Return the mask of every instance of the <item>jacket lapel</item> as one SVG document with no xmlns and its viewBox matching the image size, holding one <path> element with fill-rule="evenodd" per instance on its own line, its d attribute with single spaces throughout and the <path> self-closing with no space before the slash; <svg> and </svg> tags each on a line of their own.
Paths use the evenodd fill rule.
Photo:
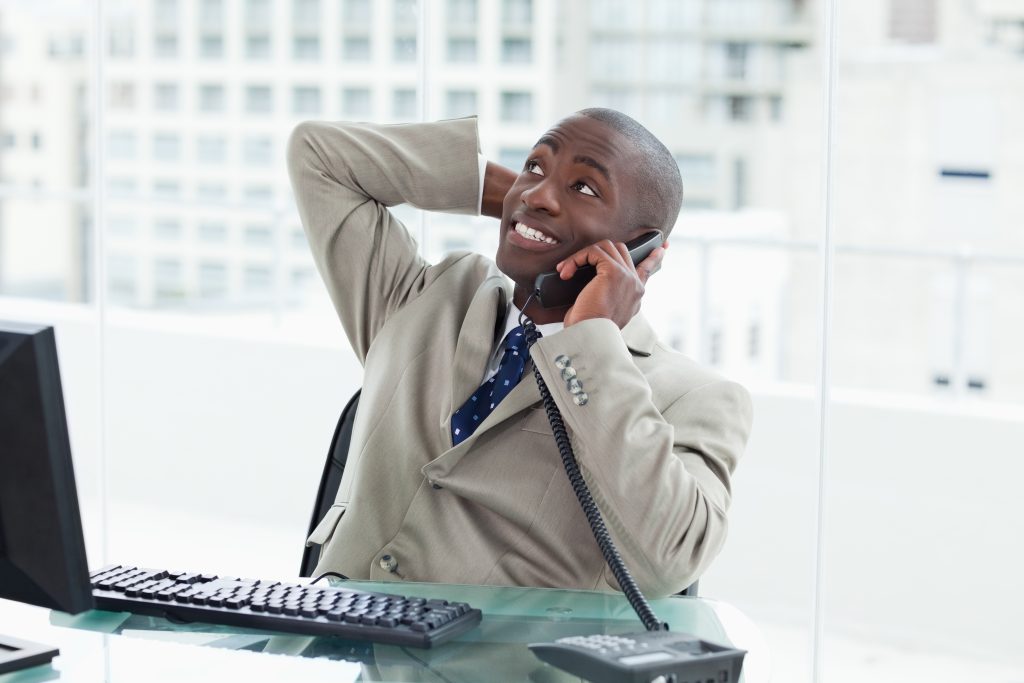
<svg viewBox="0 0 1024 683">
<path fill-rule="evenodd" d="M 501 277 L 491 277 L 482 283 L 470 304 L 457 340 L 452 367 L 450 392 L 447 401 L 442 401 L 440 421 L 444 441 L 451 447 L 450 417 L 480 385 L 485 367 L 495 344 L 497 335 L 501 332 L 509 296 L 506 282 Z"/>
</svg>

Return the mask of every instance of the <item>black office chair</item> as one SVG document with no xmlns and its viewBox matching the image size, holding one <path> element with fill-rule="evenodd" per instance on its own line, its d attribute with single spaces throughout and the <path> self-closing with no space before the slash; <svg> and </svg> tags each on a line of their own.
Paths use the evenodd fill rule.
<svg viewBox="0 0 1024 683">
<path fill-rule="evenodd" d="M 308 538 L 333 505 L 342 477 L 346 463 L 356 410 L 358 405 L 361 391 L 357 391 L 343 409 L 333 436 L 321 478 L 306 538 Z M 320 546 L 306 546 L 303 551 L 300 570 L 300 577 L 310 577 L 319 560 Z M 697 597 L 698 582 L 696 581 L 678 595 Z"/>
</svg>

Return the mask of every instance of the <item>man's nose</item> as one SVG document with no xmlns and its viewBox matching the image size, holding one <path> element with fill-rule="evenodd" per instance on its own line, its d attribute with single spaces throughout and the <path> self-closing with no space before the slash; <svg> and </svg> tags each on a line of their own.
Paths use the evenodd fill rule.
<svg viewBox="0 0 1024 683">
<path fill-rule="evenodd" d="M 529 209 L 536 211 L 544 211 L 552 215 L 557 215 L 560 209 L 557 186 L 553 183 L 551 179 L 545 177 L 528 189 L 523 192 L 521 196 L 524 203 Z"/>
</svg>

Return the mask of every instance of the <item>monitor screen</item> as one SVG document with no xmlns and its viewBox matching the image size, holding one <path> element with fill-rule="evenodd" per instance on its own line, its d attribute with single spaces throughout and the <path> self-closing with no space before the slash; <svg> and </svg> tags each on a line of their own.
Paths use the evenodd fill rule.
<svg viewBox="0 0 1024 683">
<path fill-rule="evenodd" d="M 74 613 L 90 609 L 93 604 L 68 435 L 54 333 L 51 327 L 0 321 L 0 597 Z"/>
</svg>

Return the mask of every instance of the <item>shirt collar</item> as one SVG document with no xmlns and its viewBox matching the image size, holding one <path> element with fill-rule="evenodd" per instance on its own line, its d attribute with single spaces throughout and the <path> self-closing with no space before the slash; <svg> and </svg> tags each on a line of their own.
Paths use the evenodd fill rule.
<svg viewBox="0 0 1024 683">
<path fill-rule="evenodd" d="M 620 332 L 627 347 L 633 354 L 643 356 L 650 356 L 657 341 L 657 336 L 653 329 L 642 313 L 638 313 Z M 497 339 L 498 343 L 505 338 L 511 330 L 519 325 L 520 309 L 508 298 L 504 326 L 503 330 Z M 564 329 L 564 322 L 555 322 L 536 326 L 543 336 L 550 336 Z"/>
</svg>

